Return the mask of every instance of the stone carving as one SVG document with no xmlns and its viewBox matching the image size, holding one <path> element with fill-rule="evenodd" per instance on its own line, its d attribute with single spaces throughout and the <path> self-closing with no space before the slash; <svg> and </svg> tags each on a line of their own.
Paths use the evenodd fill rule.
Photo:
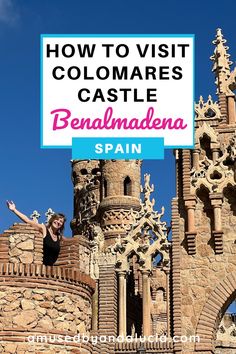
<svg viewBox="0 0 236 354">
<path fill-rule="evenodd" d="M 195 136 L 195 148 L 198 149 L 200 148 L 200 138 L 203 137 L 204 134 L 210 138 L 211 142 L 211 148 L 218 147 L 219 147 L 218 139 L 218 135 L 216 131 L 208 124 L 205 121 L 202 126 L 197 129 Z"/>
<path fill-rule="evenodd" d="M 229 48 L 224 44 L 227 42 L 223 37 L 223 33 L 222 35 L 221 29 L 217 29 L 216 39 L 212 42 L 215 46 L 214 54 L 209 58 L 213 61 L 213 67 L 212 71 L 215 72 L 216 80 L 215 82 L 217 86 L 217 94 L 224 93 L 227 95 L 234 95 L 232 91 L 230 90 L 229 86 L 229 82 L 228 80 L 230 76 L 230 67 L 232 63 L 229 59 L 230 55 L 226 52 Z"/>
<path fill-rule="evenodd" d="M 104 246 L 104 235 L 102 230 L 100 226 L 95 224 L 91 224 L 93 225 L 90 225 L 90 230 L 93 237 L 92 241 L 90 243 L 91 248 L 90 267 L 90 276 L 94 279 L 98 279 L 99 277 L 99 264 L 98 260 L 102 253 Z"/>
<path fill-rule="evenodd" d="M 79 192 L 84 189 L 88 190 L 95 186 L 99 186 L 100 182 L 101 173 L 99 169 L 99 164 L 94 160 L 72 160 L 72 166 L 73 170 L 72 179 L 73 182 L 75 187 L 74 188 L 75 191 Z"/>
<path fill-rule="evenodd" d="M 34 222 L 38 223 L 38 219 L 39 219 L 41 215 L 39 214 L 37 210 L 34 210 L 32 214 L 30 216 L 31 220 L 32 218 Z"/>
<path fill-rule="evenodd" d="M 233 93 L 233 92 L 236 88 L 236 69 L 235 67 L 233 71 L 232 71 L 228 80 L 228 86 L 231 92 Z"/>
<path fill-rule="evenodd" d="M 164 213 L 164 208 L 162 208 L 161 214 L 153 210 L 155 203 L 154 199 L 150 200 L 151 193 L 154 191 L 154 186 L 150 184 L 150 175 L 145 174 L 144 187 L 140 189 L 144 195 L 144 199 L 141 203 L 141 210 L 135 215 L 134 213 L 135 219 L 127 236 L 123 238 L 118 237 L 115 244 L 109 248 L 109 252 L 117 257 L 116 262 L 117 271 L 129 271 L 129 256 L 135 253 L 141 270 L 146 270 L 151 271 L 153 267 L 152 260 L 159 253 L 162 257 L 162 264 L 168 264 L 169 260 L 169 243 L 167 239 L 167 232 L 166 223 L 160 220 Z"/>
<path fill-rule="evenodd" d="M 220 323 L 217 334 L 217 340 L 225 341 L 230 342 L 235 342 L 236 344 L 236 324 L 235 315 L 231 314 L 227 313 L 229 314 L 225 314 Z"/>
<path fill-rule="evenodd" d="M 138 214 L 139 213 L 135 211 L 131 208 L 130 210 L 118 209 L 120 210 L 113 210 L 105 211 L 103 217 L 102 225 L 103 225 L 102 228 L 104 232 L 114 231 L 121 232 L 125 232 L 129 231 Z"/>
<path fill-rule="evenodd" d="M 90 223 L 92 218 L 96 216 L 97 211 L 99 203 L 97 199 L 96 193 L 93 190 L 89 191 L 84 190 L 84 193 L 77 197 L 78 199 L 79 197 L 78 206 L 78 210 L 76 219 L 76 223 L 79 231 L 84 235 L 89 236 L 90 230 Z"/>
<path fill-rule="evenodd" d="M 202 96 L 200 96 L 199 102 L 195 104 L 195 119 L 196 121 L 200 120 L 213 119 L 220 118 L 221 116 L 221 114 L 218 103 L 217 102 L 213 102 L 211 95 L 210 96 L 209 94 L 208 99 L 205 103 Z"/>
<path fill-rule="evenodd" d="M 151 202 L 150 198 L 151 194 L 154 190 L 154 186 L 153 183 L 150 187 L 150 174 L 144 174 L 144 187 L 141 186 L 141 193 L 145 194 L 144 195 L 144 201 L 143 203 L 146 208 L 146 210 L 153 211 L 153 207 L 155 204 L 155 199 L 153 198 Z"/>
<path fill-rule="evenodd" d="M 206 158 L 200 162 L 199 166 L 200 166 L 198 170 L 192 169 L 191 174 L 191 194 L 193 194 L 196 189 L 200 188 L 201 185 L 203 185 L 211 192 L 218 193 L 222 192 L 224 188 L 229 184 L 234 185 L 235 183 L 234 172 L 224 165 L 222 161 L 217 160 L 215 164 L 210 160 Z"/>
<path fill-rule="evenodd" d="M 46 222 L 48 223 L 50 219 L 52 216 L 52 215 L 56 214 L 55 213 L 50 207 L 45 214 L 46 218 Z"/>
<path fill-rule="evenodd" d="M 233 136 L 229 141 L 228 152 L 229 156 L 228 154 L 230 160 L 233 161 L 235 161 L 236 159 L 236 130 Z"/>
<path fill-rule="evenodd" d="M 217 158 L 215 162 L 203 154 L 203 158 L 199 160 L 199 167 L 196 169 L 194 166 L 190 172 L 191 176 L 191 194 L 202 185 L 204 185 L 211 192 L 219 193 L 223 191 L 223 190 L 228 184 L 235 185 L 235 179 L 234 172 L 231 167 L 229 167 L 227 163 L 224 163 L 228 160 L 235 161 L 236 154 L 236 148 L 235 143 L 236 135 L 229 141 L 228 147 L 227 145 L 221 147 L 222 156 Z M 207 124 L 203 123 L 206 125 L 199 128 L 196 135 L 198 140 L 205 130 L 207 135 L 215 140 L 215 136 L 210 132 L 210 128 L 212 131 L 213 129 L 209 127 L 206 130 Z"/>
<path fill-rule="evenodd" d="M 32 218 L 34 222 L 38 223 L 38 221 L 41 216 L 37 210 L 34 210 L 32 214 L 30 216 L 31 220 Z M 44 215 L 46 216 L 46 222 L 47 224 L 54 213 L 55 215 L 55 212 L 50 208 L 48 208 L 48 209 Z"/>
</svg>

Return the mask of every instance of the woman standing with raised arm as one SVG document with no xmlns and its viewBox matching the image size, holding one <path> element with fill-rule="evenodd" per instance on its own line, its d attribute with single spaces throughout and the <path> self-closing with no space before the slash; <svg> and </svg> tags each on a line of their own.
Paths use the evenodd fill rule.
<svg viewBox="0 0 236 354">
<path fill-rule="evenodd" d="M 43 264 L 52 266 L 56 261 L 58 257 L 60 250 L 60 242 L 62 238 L 64 239 L 62 234 L 64 229 L 64 225 L 66 220 L 64 214 L 58 213 L 54 213 L 51 217 L 47 224 L 48 225 L 39 224 L 34 221 L 30 219 L 24 214 L 17 210 L 15 205 L 13 201 L 7 201 L 7 205 L 9 209 L 17 215 L 21 220 L 27 224 L 31 225 L 41 233 L 43 237 Z"/>
</svg>

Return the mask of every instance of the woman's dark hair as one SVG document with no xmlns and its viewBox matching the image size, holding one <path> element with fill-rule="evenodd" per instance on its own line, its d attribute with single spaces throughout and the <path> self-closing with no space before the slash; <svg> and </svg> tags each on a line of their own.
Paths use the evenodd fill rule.
<svg viewBox="0 0 236 354">
<path fill-rule="evenodd" d="M 50 227 L 51 227 L 52 224 L 54 220 L 62 218 L 64 219 L 64 222 L 60 229 L 59 228 L 58 232 L 60 236 L 63 232 L 64 230 L 64 225 L 66 221 L 66 218 L 64 214 L 62 213 L 54 213 L 49 220 L 47 224 L 48 229 Z"/>
</svg>

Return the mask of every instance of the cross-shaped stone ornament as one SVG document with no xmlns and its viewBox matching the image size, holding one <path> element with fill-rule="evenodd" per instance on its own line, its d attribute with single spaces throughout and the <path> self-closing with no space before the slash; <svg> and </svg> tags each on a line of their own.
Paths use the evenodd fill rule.
<svg viewBox="0 0 236 354">
<path fill-rule="evenodd" d="M 34 210 L 32 214 L 30 216 L 31 220 L 32 218 L 34 222 L 38 223 L 38 220 L 40 217 L 41 216 L 37 210 Z"/>
</svg>

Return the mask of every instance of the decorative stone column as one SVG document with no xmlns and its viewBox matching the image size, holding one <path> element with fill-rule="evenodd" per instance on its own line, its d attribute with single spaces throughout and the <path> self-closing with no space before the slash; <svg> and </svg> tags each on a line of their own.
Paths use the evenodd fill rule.
<svg viewBox="0 0 236 354">
<path fill-rule="evenodd" d="M 196 235 L 197 233 L 195 229 L 195 214 L 196 200 L 195 196 L 194 196 L 191 195 L 186 198 L 185 199 L 185 205 L 187 212 L 187 230 L 185 233 L 187 241 L 188 253 L 189 254 L 195 254 L 196 252 Z"/>
<path fill-rule="evenodd" d="M 193 168 L 194 166 L 195 170 L 198 170 L 199 166 L 199 158 L 200 150 L 198 149 L 194 149 L 193 152 Z"/>
<path fill-rule="evenodd" d="M 233 95 L 234 96 L 229 96 L 227 97 L 228 109 L 229 124 L 235 124 L 236 117 L 235 104 L 235 96 Z"/>
<path fill-rule="evenodd" d="M 119 335 L 122 336 L 126 336 L 126 292 L 126 272 L 124 271 L 120 271 L 119 273 L 118 271 L 119 287 Z"/>
<path fill-rule="evenodd" d="M 214 213 L 214 229 L 212 232 L 214 237 L 215 249 L 215 254 L 219 254 L 223 253 L 223 235 L 222 226 L 221 211 L 223 199 L 223 195 L 220 193 L 214 193 L 209 195 L 213 209 Z"/>
<path fill-rule="evenodd" d="M 143 302 L 143 335 L 145 336 L 149 336 L 150 334 L 151 315 L 150 310 L 150 301 L 151 297 L 150 290 L 150 271 L 148 270 L 143 270 L 142 273 L 142 282 Z"/>
<path fill-rule="evenodd" d="M 213 162 L 215 165 L 217 158 L 218 160 L 219 154 L 219 148 L 214 148 L 212 150 Z"/>
</svg>

